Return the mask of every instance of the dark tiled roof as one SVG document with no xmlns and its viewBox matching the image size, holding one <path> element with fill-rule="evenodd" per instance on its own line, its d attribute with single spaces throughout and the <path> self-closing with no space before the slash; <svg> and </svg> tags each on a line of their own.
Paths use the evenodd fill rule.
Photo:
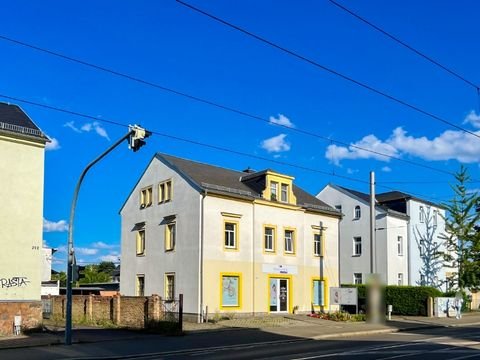
<svg viewBox="0 0 480 360">
<path fill-rule="evenodd" d="M 6 131 L 6 132 L 22 134 L 27 136 L 31 136 L 47 140 L 47 137 L 43 133 L 37 126 L 27 115 L 19 106 L 11 104 L 0 102 L 0 131 Z"/>
<path fill-rule="evenodd" d="M 168 155 L 158 153 L 157 157 L 163 158 L 164 160 L 190 179 L 199 187 L 204 190 L 239 196 L 253 199 L 262 197 L 260 188 L 254 184 L 253 180 L 255 176 L 262 177 L 268 170 L 259 171 L 253 174 L 237 171 L 197 162 Z M 337 211 L 322 201 L 293 184 L 293 191 L 297 199 L 297 205 L 310 209 L 317 210 L 339 215 Z M 241 179 L 246 177 L 249 181 L 241 182 Z"/>
<path fill-rule="evenodd" d="M 381 208 L 389 213 L 393 215 L 396 215 L 401 217 L 405 215 L 407 215 L 402 212 L 400 212 L 395 209 L 391 208 L 388 204 L 383 203 L 380 199 L 381 194 L 376 194 L 375 199 L 376 197 L 376 205 L 374 206 Z M 365 193 L 360 192 L 355 190 L 339 186 L 338 187 L 340 188 L 347 192 L 348 192 L 364 201 L 368 203 L 370 202 L 370 195 Z"/>
<path fill-rule="evenodd" d="M 382 193 L 377 195 L 377 201 L 384 203 L 401 200 L 406 200 L 406 201 L 411 199 L 429 205 L 440 208 L 443 208 L 443 206 L 438 204 L 436 204 L 427 200 L 421 199 L 406 193 L 398 191 L 389 191 L 391 192 Z"/>
</svg>

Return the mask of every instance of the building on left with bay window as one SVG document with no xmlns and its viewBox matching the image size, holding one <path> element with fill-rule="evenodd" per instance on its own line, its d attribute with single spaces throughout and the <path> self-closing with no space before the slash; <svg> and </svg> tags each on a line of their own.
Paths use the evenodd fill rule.
<svg viewBox="0 0 480 360">
<path fill-rule="evenodd" d="M 270 170 L 240 172 L 162 154 L 156 154 L 121 208 L 122 258 L 120 291 L 124 295 L 146 295 L 157 294 L 167 300 L 177 298 L 180 293 L 184 294 L 184 311 L 197 319 L 208 309 L 209 313 L 265 314 L 298 311 L 309 312 L 313 309 L 337 309 L 329 304 L 328 287 L 338 286 L 338 232 L 340 213 L 295 185 L 293 177 Z"/>
</svg>

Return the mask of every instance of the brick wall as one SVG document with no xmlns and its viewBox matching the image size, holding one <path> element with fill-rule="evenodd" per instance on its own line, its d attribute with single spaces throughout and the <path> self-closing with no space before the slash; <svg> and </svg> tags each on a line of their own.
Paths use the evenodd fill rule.
<svg viewBox="0 0 480 360">
<path fill-rule="evenodd" d="M 40 326 L 42 322 L 42 304 L 40 301 L 22 302 L 8 301 L 10 302 L 0 302 L 0 335 L 13 335 L 14 316 L 22 316 L 22 330 L 34 328 Z"/>
<path fill-rule="evenodd" d="M 161 319 L 161 298 L 157 295 L 146 297 L 122 296 L 74 295 L 72 298 L 72 318 L 73 322 L 86 321 L 91 321 L 96 323 L 107 322 L 112 322 L 117 325 L 135 328 L 143 328 L 150 322 L 154 322 Z M 60 295 L 58 296 L 45 296 L 41 298 L 51 300 L 51 317 L 55 318 L 65 318 L 66 302 L 66 296 Z"/>
</svg>

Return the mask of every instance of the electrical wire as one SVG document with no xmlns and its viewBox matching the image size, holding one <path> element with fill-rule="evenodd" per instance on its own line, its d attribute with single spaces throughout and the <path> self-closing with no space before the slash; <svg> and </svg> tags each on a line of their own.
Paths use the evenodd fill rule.
<svg viewBox="0 0 480 360">
<path fill-rule="evenodd" d="M 284 128 L 290 131 L 313 137 L 336 144 L 360 150 L 387 158 L 392 159 L 415 166 L 424 168 L 449 175 L 454 175 L 451 172 L 435 167 L 399 157 L 363 147 L 353 144 L 351 144 L 296 127 L 289 126 L 272 122 L 268 119 L 254 114 L 199 97 L 180 91 L 146 80 L 85 61 L 44 48 L 8 37 L 0 35 L 0 39 L 35 50 L 46 53 L 53 56 L 76 63 L 104 72 L 167 92 L 198 102 L 208 105 L 242 116 L 255 120 L 264 122 L 275 126 Z"/>
<path fill-rule="evenodd" d="M 421 51 L 408 44 L 385 30 L 374 24 L 370 21 L 359 15 L 343 5 L 333 0 L 329 0 L 329 2 L 337 7 L 371 27 L 389 38 L 423 58 L 433 64 L 457 78 L 477 90 L 477 93 L 480 92 L 480 87 L 476 84 L 469 80 L 465 77 L 452 70 L 446 66 L 435 60 Z"/>
<path fill-rule="evenodd" d="M 312 168 L 284 161 L 282 161 L 240 151 L 216 145 L 210 144 L 165 133 L 149 129 L 148 130 L 153 134 L 166 138 L 212 149 L 228 153 L 276 164 L 310 172 L 318 173 L 323 175 L 335 177 L 354 182 L 365 184 L 370 184 L 369 181 L 342 175 L 336 174 L 336 173 Z M 103 117 L 94 116 L 49 105 L 47 105 L 32 101 L 10 96 L 4 94 L 0 94 L 0 97 L 11 100 L 31 105 L 53 111 L 64 113 L 113 125 L 128 128 L 129 125 L 119 122 L 120 121 L 109 120 Z M 406 193 L 420 197 L 436 200 L 436 198 L 428 195 L 421 194 L 410 192 L 404 192 Z M 400 191 L 400 190 L 383 185 L 377 185 L 379 187 L 394 191 Z"/>
<path fill-rule="evenodd" d="M 236 30 L 246 35 L 296 58 L 313 66 L 321 69 L 343 79 L 367 90 L 404 106 L 444 124 L 478 138 L 480 138 L 480 135 L 466 129 L 428 111 L 424 110 L 417 106 L 409 103 L 385 92 L 371 86 L 319 63 L 294 51 L 273 42 L 252 32 L 231 23 L 196 7 L 180 0 L 176 0 L 176 2 L 192 10 L 226 26 Z"/>
</svg>

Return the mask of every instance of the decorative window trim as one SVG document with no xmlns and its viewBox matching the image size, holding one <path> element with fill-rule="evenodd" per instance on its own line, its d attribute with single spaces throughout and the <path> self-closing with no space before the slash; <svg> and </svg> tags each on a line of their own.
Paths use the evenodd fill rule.
<svg viewBox="0 0 480 360">
<path fill-rule="evenodd" d="M 238 218 L 240 218 L 244 215 L 240 214 L 225 212 L 221 212 L 221 215 L 225 217 Z"/>
<path fill-rule="evenodd" d="M 164 276 L 164 291 L 165 301 L 173 301 L 175 300 L 176 280 L 176 273 L 174 272 L 166 272 Z M 168 279 L 169 277 L 173 277 L 173 289 L 172 294 L 169 294 L 168 284 L 169 285 Z"/>
<path fill-rule="evenodd" d="M 312 277 L 311 280 L 311 303 L 314 308 L 326 307 L 329 301 L 328 296 L 329 296 L 328 291 L 328 280 L 325 278 L 316 277 Z M 315 287 L 315 282 L 323 282 L 323 304 L 319 304 L 315 303 L 315 291 L 314 293 Z"/>
<path fill-rule="evenodd" d="M 136 274 L 135 281 L 135 296 L 145 296 L 145 275 L 143 274 Z M 143 279 L 143 294 L 140 294 L 140 278 Z"/>
<path fill-rule="evenodd" d="M 135 234 L 136 238 L 136 256 L 145 256 L 146 241 L 146 237 L 145 226 L 143 223 L 143 226 L 137 229 Z"/>
</svg>

